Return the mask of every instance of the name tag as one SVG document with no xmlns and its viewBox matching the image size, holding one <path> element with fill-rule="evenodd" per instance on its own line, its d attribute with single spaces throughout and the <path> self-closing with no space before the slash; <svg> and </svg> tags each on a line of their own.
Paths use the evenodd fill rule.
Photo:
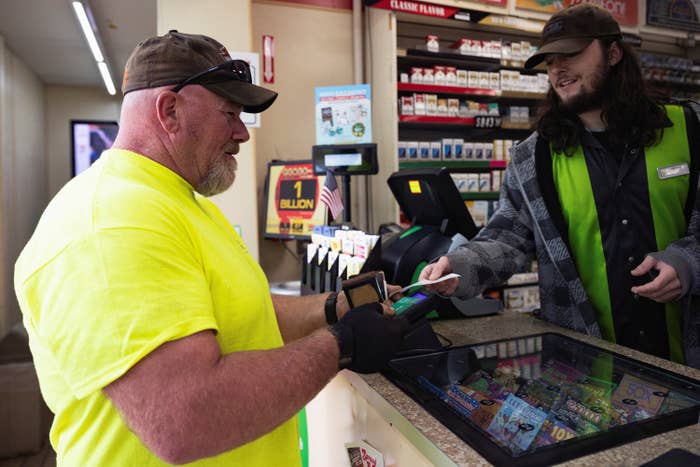
<svg viewBox="0 0 700 467">
<path fill-rule="evenodd" d="M 666 179 L 680 176 L 689 174 L 689 168 L 687 163 L 682 163 L 680 164 L 672 165 L 670 166 L 657 168 L 657 172 L 660 179 Z"/>
</svg>

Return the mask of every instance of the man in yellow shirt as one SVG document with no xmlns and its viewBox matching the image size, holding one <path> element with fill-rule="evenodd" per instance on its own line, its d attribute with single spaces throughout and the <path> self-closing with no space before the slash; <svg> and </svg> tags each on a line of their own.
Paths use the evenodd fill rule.
<svg viewBox="0 0 700 467">
<path fill-rule="evenodd" d="M 232 59 L 222 45 L 209 37 L 172 32 L 140 42 L 128 61 L 123 85 L 124 99 L 117 141 L 92 167 L 68 183 L 50 203 L 15 266 L 15 285 L 44 397 L 55 416 L 50 438 L 60 465 L 156 465 L 193 462 L 197 465 L 300 466 L 296 414 L 337 373 L 341 359 L 354 371 L 371 372 L 381 368 L 399 347 L 406 325 L 383 314 L 379 303 L 350 310 L 343 294 L 300 297 L 271 296 L 263 273 L 225 217 L 207 197 L 224 191 L 234 182 L 239 145 L 250 139 L 239 113 L 264 111 L 276 99 L 276 93 L 252 84 L 248 64 Z"/>
</svg>

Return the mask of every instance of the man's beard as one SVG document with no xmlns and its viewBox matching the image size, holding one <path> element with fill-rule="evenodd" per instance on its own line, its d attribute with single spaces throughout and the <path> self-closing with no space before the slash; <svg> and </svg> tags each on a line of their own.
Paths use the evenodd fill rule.
<svg viewBox="0 0 700 467">
<path fill-rule="evenodd" d="M 558 98 L 560 111 L 575 114 L 580 114 L 589 111 L 601 108 L 605 98 L 605 93 L 606 83 L 611 72 L 606 61 L 595 71 L 591 85 L 592 89 L 581 89 L 579 93 L 573 96 L 566 102 Z"/>
<path fill-rule="evenodd" d="M 232 158 L 229 160 L 230 155 L 226 157 L 218 159 L 209 169 L 205 176 L 195 188 L 197 192 L 206 197 L 214 196 L 227 190 L 233 183 L 235 179 L 237 166 L 237 161 Z"/>
</svg>

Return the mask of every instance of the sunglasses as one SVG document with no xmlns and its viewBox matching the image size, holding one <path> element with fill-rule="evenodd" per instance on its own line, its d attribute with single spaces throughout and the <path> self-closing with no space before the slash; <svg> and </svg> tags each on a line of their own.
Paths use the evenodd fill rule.
<svg viewBox="0 0 700 467">
<path fill-rule="evenodd" d="M 204 71 L 198 73 L 186 79 L 171 90 L 176 93 L 185 86 L 191 84 L 196 84 L 202 81 L 207 76 L 213 73 L 219 72 L 220 78 L 216 78 L 216 82 L 231 80 L 231 79 L 241 81 L 252 84 L 252 79 L 249 64 L 242 60 L 231 60 L 210 68 Z"/>
</svg>

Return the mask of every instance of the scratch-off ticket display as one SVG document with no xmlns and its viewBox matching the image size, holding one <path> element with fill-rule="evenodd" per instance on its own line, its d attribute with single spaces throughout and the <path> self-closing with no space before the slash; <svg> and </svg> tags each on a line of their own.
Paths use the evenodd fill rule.
<svg viewBox="0 0 700 467">
<path fill-rule="evenodd" d="M 700 410 L 700 382 L 591 345 L 556 333 L 545 334 L 453 347 L 442 351 L 393 359 L 386 375 L 432 415 L 494 465 L 550 465 L 665 431 L 697 423 Z"/>
</svg>

